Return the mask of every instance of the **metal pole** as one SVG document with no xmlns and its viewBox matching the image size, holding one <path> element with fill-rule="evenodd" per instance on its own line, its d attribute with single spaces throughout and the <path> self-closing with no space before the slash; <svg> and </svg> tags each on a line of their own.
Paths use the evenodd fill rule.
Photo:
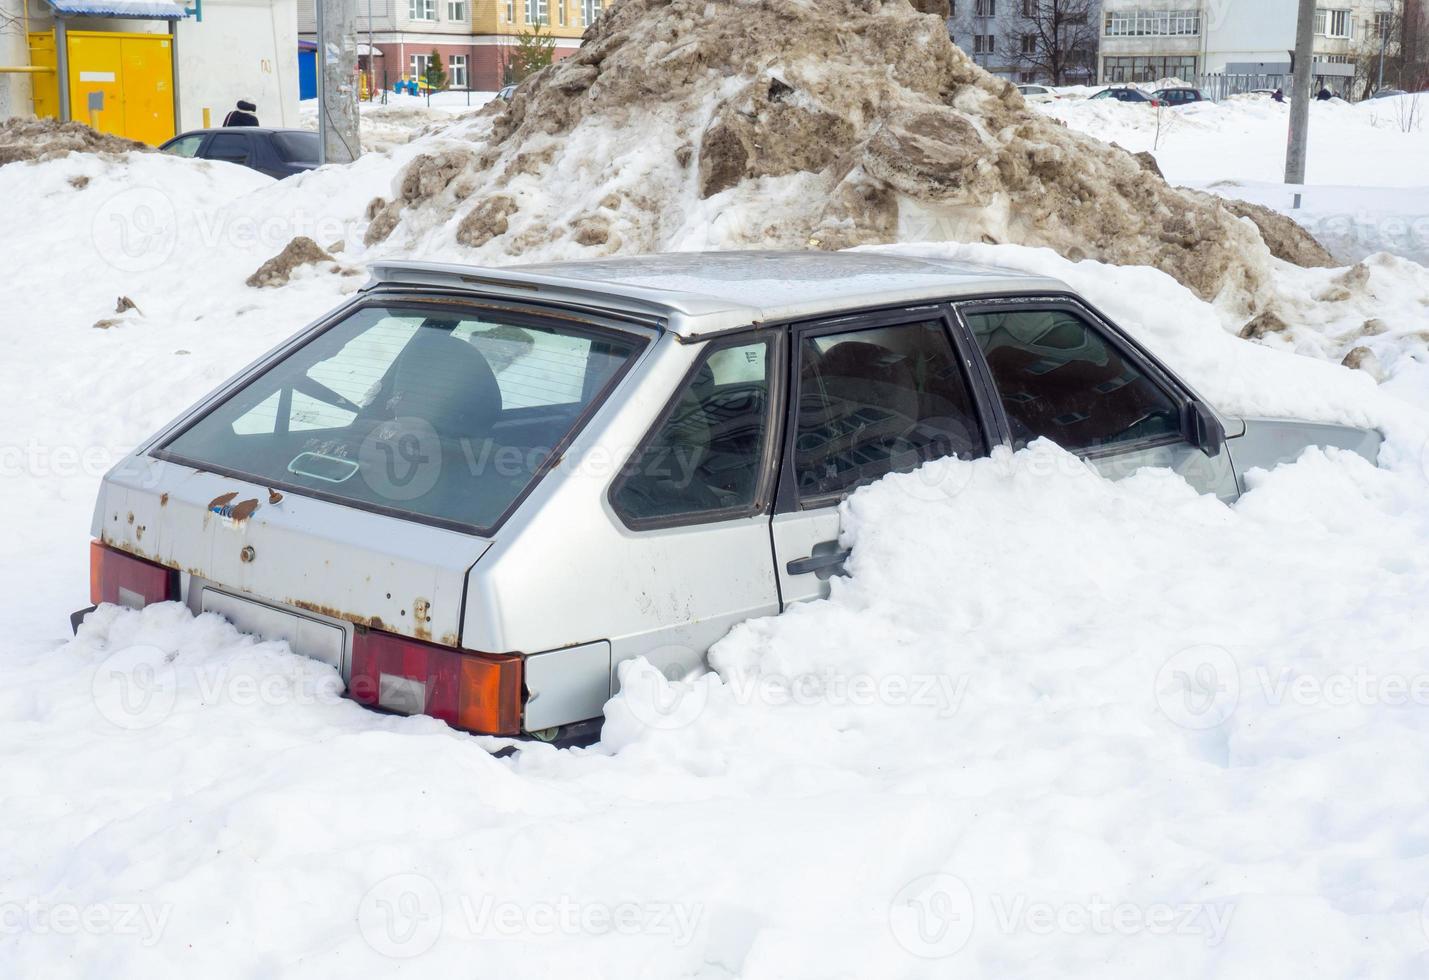
<svg viewBox="0 0 1429 980">
<path fill-rule="evenodd" d="M 357 0 L 316 0 L 316 8 L 319 12 L 320 35 L 318 53 L 321 83 L 319 112 L 323 124 L 320 128 L 321 139 L 324 145 L 322 162 L 347 163 L 356 159 L 361 153 L 358 135 L 356 48 L 356 28 Z"/>
<path fill-rule="evenodd" d="M 367 0 L 368 38 L 368 64 L 369 100 L 375 101 L 375 85 L 376 81 L 375 70 L 375 50 L 373 24 L 373 11 L 372 0 Z"/>
<path fill-rule="evenodd" d="M 326 110 L 325 41 L 324 3 L 320 0 L 314 0 L 316 40 L 315 63 L 318 117 L 319 147 L 318 162 L 320 166 L 326 164 L 326 149 L 328 141 L 328 123 Z"/>
<path fill-rule="evenodd" d="M 1289 142 L 1287 153 L 1285 183 L 1302 186 L 1305 182 L 1309 121 L 1309 104 L 1312 97 L 1314 27 L 1316 0 L 1300 0 L 1297 30 L 1294 73 L 1292 83 Z"/>
</svg>

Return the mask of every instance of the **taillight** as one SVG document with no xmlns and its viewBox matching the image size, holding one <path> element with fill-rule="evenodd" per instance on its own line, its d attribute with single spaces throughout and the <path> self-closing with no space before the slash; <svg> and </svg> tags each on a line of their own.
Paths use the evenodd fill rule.
<svg viewBox="0 0 1429 980">
<path fill-rule="evenodd" d="M 180 599 L 179 577 L 176 571 L 109 547 L 98 541 L 91 541 L 90 595 L 92 604 L 111 603 L 137 609 L 149 604 Z"/>
<path fill-rule="evenodd" d="M 354 640 L 350 692 L 357 702 L 405 714 L 427 714 L 460 729 L 482 734 L 511 735 L 520 733 L 522 701 L 522 657 L 465 652 L 372 630 L 358 633 Z"/>
</svg>

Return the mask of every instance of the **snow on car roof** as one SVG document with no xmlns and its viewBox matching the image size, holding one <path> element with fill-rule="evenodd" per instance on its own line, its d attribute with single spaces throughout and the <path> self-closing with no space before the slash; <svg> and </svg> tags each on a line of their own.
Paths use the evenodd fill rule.
<svg viewBox="0 0 1429 980">
<path fill-rule="evenodd" d="M 703 336 L 758 324 L 804 318 L 866 307 L 931 301 L 992 293 L 1066 291 L 1064 283 L 1011 270 L 936 259 L 865 252 L 776 251 L 733 251 L 652 255 L 495 268 L 419 262 L 378 262 L 373 266 L 374 285 L 389 283 L 457 286 L 477 292 L 530 298 L 533 294 L 603 310 L 641 315 L 663 321 L 666 328 L 683 336 Z"/>
</svg>

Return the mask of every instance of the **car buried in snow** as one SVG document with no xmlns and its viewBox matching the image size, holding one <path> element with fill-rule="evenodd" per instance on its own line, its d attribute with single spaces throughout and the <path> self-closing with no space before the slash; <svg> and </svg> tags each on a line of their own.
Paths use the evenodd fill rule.
<svg viewBox="0 0 1429 980">
<path fill-rule="evenodd" d="M 390 261 L 348 302 L 247 367 L 128 456 L 104 478 L 93 520 L 91 601 L 136 606 L 174 600 L 332 665 L 357 702 L 394 712 L 432 715 L 468 732 L 567 740 L 592 738 L 623 662 L 642 656 L 672 678 L 702 671 L 707 649 L 737 623 L 826 595 L 848 556 L 840 539 L 840 501 L 861 485 L 945 456 L 972 459 L 1045 436 L 1112 477 L 1147 467 L 1171 468 L 1204 493 L 1236 499 L 1248 469 L 1295 459 L 1309 445 L 1335 446 L 1376 458 L 1379 434 L 1343 426 L 1225 416 L 1064 283 L 1019 272 L 879 253 L 736 252 L 637 257 L 499 269 Z"/>
</svg>

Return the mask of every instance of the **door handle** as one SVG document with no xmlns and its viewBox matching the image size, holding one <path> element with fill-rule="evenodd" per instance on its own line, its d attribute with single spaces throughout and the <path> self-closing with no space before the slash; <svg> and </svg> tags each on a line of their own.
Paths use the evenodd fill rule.
<svg viewBox="0 0 1429 980">
<path fill-rule="evenodd" d="M 822 579 L 827 579 L 836 574 L 845 574 L 842 566 L 851 555 L 851 548 L 821 554 L 817 553 L 788 562 L 786 567 L 788 574 L 792 576 L 815 573 Z"/>
</svg>

